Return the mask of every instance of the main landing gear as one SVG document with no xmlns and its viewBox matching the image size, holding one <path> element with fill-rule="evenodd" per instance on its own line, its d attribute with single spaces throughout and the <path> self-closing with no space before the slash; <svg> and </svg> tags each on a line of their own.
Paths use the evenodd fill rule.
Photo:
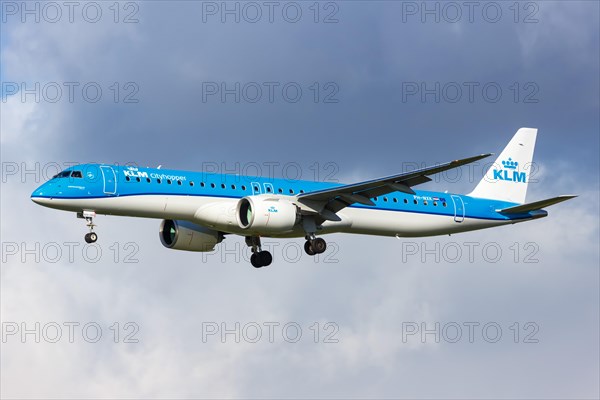
<svg viewBox="0 0 600 400">
<path fill-rule="evenodd" d="M 317 230 L 317 224 L 313 216 L 306 216 L 302 221 L 303 227 L 306 235 L 305 237 L 307 241 L 305 242 L 304 249 L 307 254 L 312 256 L 323 253 L 327 247 L 326 242 L 324 239 L 316 237 L 315 233 Z"/>
<path fill-rule="evenodd" d="M 86 225 L 89 229 L 91 231 L 84 236 L 86 243 L 90 244 L 96 242 L 98 238 L 97 234 L 93 230 L 96 225 L 93 223 L 93 219 L 97 214 L 93 211 L 84 211 L 80 213 L 77 213 L 77 218 L 81 218 L 86 220 Z"/>
<path fill-rule="evenodd" d="M 246 239 L 246 243 L 251 249 L 252 253 L 250 261 L 253 267 L 258 268 L 264 267 L 270 265 L 272 262 L 273 258 L 270 252 L 261 250 L 261 246 L 260 237 L 248 236 Z"/>
<path fill-rule="evenodd" d="M 312 256 L 323 253 L 327 247 L 325 239 L 313 237 L 315 235 L 310 235 L 306 237 L 307 241 L 305 242 L 304 249 L 307 254 Z"/>
</svg>

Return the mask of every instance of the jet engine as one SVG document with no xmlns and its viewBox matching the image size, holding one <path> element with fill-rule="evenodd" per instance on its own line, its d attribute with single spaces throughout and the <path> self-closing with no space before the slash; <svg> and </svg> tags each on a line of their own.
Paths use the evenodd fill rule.
<svg viewBox="0 0 600 400">
<path fill-rule="evenodd" d="M 160 226 L 159 236 L 162 244 L 166 247 L 170 249 L 204 252 L 213 250 L 215 245 L 219 243 L 223 240 L 223 233 L 197 225 L 187 221 L 175 220 L 163 220 Z"/>
<path fill-rule="evenodd" d="M 240 228 L 256 233 L 263 234 L 280 234 L 292 231 L 301 219 L 299 208 L 289 200 L 272 196 L 266 196 L 250 196 L 242 198 L 237 204 L 236 213 L 237 222 Z"/>
</svg>

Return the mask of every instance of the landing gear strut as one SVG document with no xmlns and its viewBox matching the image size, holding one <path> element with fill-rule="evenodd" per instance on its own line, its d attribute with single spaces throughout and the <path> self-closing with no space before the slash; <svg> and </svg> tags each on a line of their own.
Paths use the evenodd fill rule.
<svg viewBox="0 0 600 400">
<path fill-rule="evenodd" d="M 253 267 L 258 268 L 264 267 L 270 265 L 272 262 L 273 258 L 270 252 L 261 250 L 261 246 L 260 237 L 248 236 L 246 239 L 246 243 L 251 249 L 252 253 L 250 261 Z"/>
<path fill-rule="evenodd" d="M 97 234 L 93 230 L 96 225 L 93 223 L 93 219 L 96 215 L 94 211 L 85 211 L 76 214 L 78 218 L 82 218 L 86 220 L 86 225 L 89 229 L 90 232 L 84 236 L 86 243 L 90 244 L 96 242 L 98 238 Z"/>
</svg>

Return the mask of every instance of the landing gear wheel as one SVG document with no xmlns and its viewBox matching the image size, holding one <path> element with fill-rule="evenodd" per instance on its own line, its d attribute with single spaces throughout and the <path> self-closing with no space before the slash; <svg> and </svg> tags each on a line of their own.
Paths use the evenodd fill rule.
<svg viewBox="0 0 600 400">
<path fill-rule="evenodd" d="M 258 253 L 258 257 L 262 266 L 269 266 L 272 262 L 273 258 L 270 252 L 266 251 L 262 251 Z"/>
<path fill-rule="evenodd" d="M 312 256 L 313 256 L 316 254 L 313 249 L 311 244 L 310 241 L 306 241 L 304 247 L 305 252 L 309 255 Z"/>
<path fill-rule="evenodd" d="M 255 268 L 259 268 L 267 266 L 271 264 L 273 259 L 271 253 L 267 251 L 259 251 L 261 252 L 256 252 L 251 255 L 251 263 Z"/>
<path fill-rule="evenodd" d="M 315 238 L 317 239 L 312 240 L 311 247 L 313 251 L 317 254 L 321 254 L 325 251 L 327 247 L 326 242 L 324 239 L 320 238 Z"/>
<path fill-rule="evenodd" d="M 245 238 L 245 240 L 247 245 L 252 248 L 252 254 L 250 259 L 252 266 L 256 268 L 260 268 L 272 264 L 273 258 L 270 252 L 261 250 L 260 236 L 249 236 Z"/>
<path fill-rule="evenodd" d="M 97 240 L 97 234 L 93 232 L 89 232 L 91 233 L 86 234 L 84 238 L 87 243 L 95 243 Z"/>
<path fill-rule="evenodd" d="M 253 253 L 250 260 L 253 267 L 257 268 L 261 268 L 262 266 L 259 261 L 258 253 Z"/>
</svg>

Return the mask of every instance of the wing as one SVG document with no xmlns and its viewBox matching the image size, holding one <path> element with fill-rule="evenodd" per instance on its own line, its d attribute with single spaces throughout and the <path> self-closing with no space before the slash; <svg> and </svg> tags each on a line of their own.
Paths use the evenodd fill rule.
<svg viewBox="0 0 600 400">
<path fill-rule="evenodd" d="M 340 219 L 335 213 L 344 208 L 355 203 L 367 205 L 374 205 L 372 198 L 398 191 L 412 194 L 416 193 L 410 187 L 432 180 L 428 176 L 480 160 L 492 154 L 488 153 L 468 158 L 453 161 L 435 166 L 420 169 L 404 173 L 367 181 L 301 194 L 297 198 L 299 202 L 307 207 L 310 211 L 318 213 L 325 220 L 339 221 Z"/>
</svg>

